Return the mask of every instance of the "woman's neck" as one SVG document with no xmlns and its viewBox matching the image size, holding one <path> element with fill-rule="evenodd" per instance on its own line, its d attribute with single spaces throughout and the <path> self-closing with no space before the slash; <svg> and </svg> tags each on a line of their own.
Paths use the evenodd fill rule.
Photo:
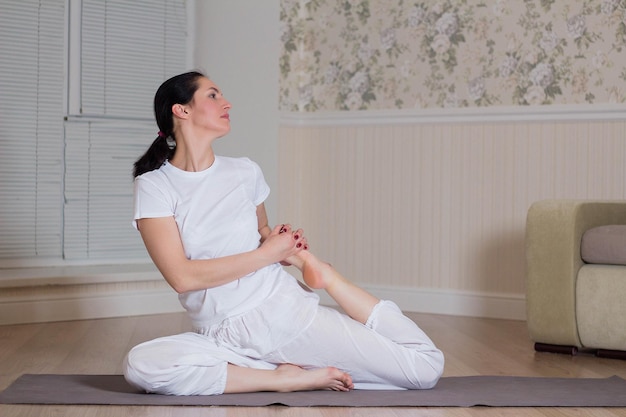
<svg viewBox="0 0 626 417">
<path fill-rule="evenodd" d="M 200 145 L 196 146 L 192 149 L 185 143 L 178 144 L 174 155 L 169 162 L 174 166 L 182 170 L 192 172 L 198 172 L 203 171 L 211 167 L 215 160 L 215 155 L 211 145 Z"/>
</svg>

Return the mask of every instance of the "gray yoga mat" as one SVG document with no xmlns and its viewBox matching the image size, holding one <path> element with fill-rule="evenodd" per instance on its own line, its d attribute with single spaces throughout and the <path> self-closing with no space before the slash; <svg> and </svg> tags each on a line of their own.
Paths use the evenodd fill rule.
<svg viewBox="0 0 626 417">
<path fill-rule="evenodd" d="M 0 403 L 10 404 L 103 405 L 141 405 L 250 406 L 284 405 L 301 407 L 322 406 L 359 407 L 411 406 L 452 407 L 490 406 L 499 407 L 626 407 L 626 380 L 616 376 L 608 378 L 557 378 L 497 376 L 442 377 L 436 387 L 430 390 L 392 391 L 376 391 L 356 390 L 348 392 L 316 391 L 285 393 L 264 392 L 241 394 L 226 394 L 214 396 L 170 396 L 140 393 L 128 385 L 121 375 L 69 375 L 27 374 L 22 376 L 0 394 Z"/>
</svg>

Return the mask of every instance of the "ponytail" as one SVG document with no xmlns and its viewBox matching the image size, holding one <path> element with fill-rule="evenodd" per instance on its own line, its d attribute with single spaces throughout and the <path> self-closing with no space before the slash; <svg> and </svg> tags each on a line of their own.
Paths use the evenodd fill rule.
<svg viewBox="0 0 626 417">
<path fill-rule="evenodd" d="M 168 139 L 161 131 L 158 136 L 154 141 L 145 154 L 138 159 L 134 164 L 134 177 L 136 177 L 150 171 L 157 169 L 173 156 L 175 150 L 175 146 L 170 146 Z"/>
<path fill-rule="evenodd" d="M 167 160 L 172 158 L 174 154 L 176 144 L 174 134 L 174 117 L 172 111 L 172 106 L 176 104 L 187 104 L 192 100 L 195 93 L 198 88 L 198 82 L 199 78 L 205 77 L 202 73 L 195 71 L 180 74 L 165 81 L 158 89 L 154 98 L 154 108 L 155 118 L 160 131 L 156 139 L 144 155 L 135 162 L 134 167 L 134 177 L 159 168 Z"/>
</svg>

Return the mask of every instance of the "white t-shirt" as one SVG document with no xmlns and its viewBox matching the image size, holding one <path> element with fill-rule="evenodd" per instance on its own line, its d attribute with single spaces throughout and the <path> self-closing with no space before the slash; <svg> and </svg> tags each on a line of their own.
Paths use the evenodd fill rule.
<svg viewBox="0 0 626 417">
<path fill-rule="evenodd" d="M 270 190 L 258 165 L 247 158 L 234 158 L 217 156 L 212 166 L 202 172 L 191 172 L 180 170 L 167 162 L 158 169 L 144 174 L 135 179 L 135 210 L 133 224 L 136 228 L 136 220 L 142 218 L 152 218 L 173 216 L 178 226 L 186 255 L 190 259 L 211 259 L 251 251 L 259 247 L 260 239 L 256 209 L 269 195 Z M 281 264 L 273 264 L 256 271 L 242 278 L 215 288 L 179 294 L 179 301 L 188 312 L 195 328 L 206 329 L 228 317 L 238 315 L 257 307 L 275 292 L 291 288 L 296 279 L 283 270 Z M 309 302 L 317 304 L 318 297 L 312 293 L 304 293 Z M 294 307 L 301 307 L 302 300 L 294 300 Z"/>
</svg>

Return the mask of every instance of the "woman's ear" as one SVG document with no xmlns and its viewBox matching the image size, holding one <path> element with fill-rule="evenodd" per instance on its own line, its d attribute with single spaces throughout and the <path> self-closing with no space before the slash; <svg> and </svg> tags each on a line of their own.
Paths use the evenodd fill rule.
<svg viewBox="0 0 626 417">
<path fill-rule="evenodd" d="M 176 116 L 180 118 L 185 119 L 188 117 L 188 112 L 184 105 L 178 104 L 174 104 L 172 107 L 172 113 Z"/>
</svg>

